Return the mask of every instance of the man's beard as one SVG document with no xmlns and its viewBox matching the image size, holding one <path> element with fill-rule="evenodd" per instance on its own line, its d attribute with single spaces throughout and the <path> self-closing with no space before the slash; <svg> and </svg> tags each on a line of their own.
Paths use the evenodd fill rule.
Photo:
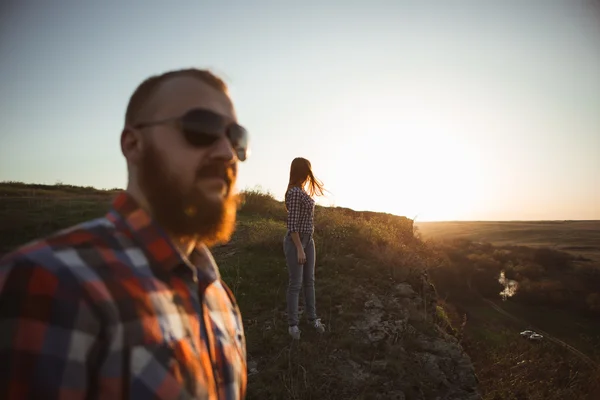
<svg viewBox="0 0 600 400">
<path fill-rule="evenodd" d="M 212 201 L 200 189 L 193 185 L 186 191 L 172 175 L 162 157 L 153 144 L 149 143 L 145 149 L 142 157 L 139 180 L 140 186 L 150 206 L 152 215 L 161 226 L 169 233 L 176 236 L 194 238 L 209 246 L 229 241 L 235 227 L 237 209 L 240 197 L 232 192 L 236 177 L 235 167 L 229 166 L 222 162 L 216 162 L 204 165 L 196 172 L 195 179 L 215 177 L 226 179 L 227 187 L 227 193 L 222 201 Z"/>
</svg>

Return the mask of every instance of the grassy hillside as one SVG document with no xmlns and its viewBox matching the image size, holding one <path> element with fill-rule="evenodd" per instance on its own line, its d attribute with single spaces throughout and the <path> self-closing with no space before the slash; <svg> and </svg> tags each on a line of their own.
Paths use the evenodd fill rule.
<svg viewBox="0 0 600 400">
<path fill-rule="evenodd" d="M 48 185 L 26 184 L 18 182 L 2 182 L 0 186 L 0 255 L 25 242 L 82 221 L 104 215 L 117 190 L 103 191 L 90 187 L 86 188 L 60 184 L 54 185 Z"/>
<path fill-rule="evenodd" d="M 444 348 L 445 343 L 460 341 L 473 361 L 484 399 L 592 399 L 592 384 L 600 380 L 600 373 L 572 352 L 552 342 L 532 343 L 519 337 L 517 332 L 528 327 L 502 315 L 481 300 L 486 297 L 498 300 L 501 287 L 497 281 L 499 269 L 512 269 L 535 282 L 532 273 L 544 273 L 555 264 L 562 266 L 553 272 L 555 278 L 565 271 L 572 275 L 573 259 L 558 253 L 535 253 L 534 249 L 518 248 L 508 253 L 491 245 L 478 245 L 465 240 L 438 242 L 422 241 L 413 236 L 412 220 L 385 214 L 357 213 L 351 210 L 319 207 L 316 212 L 316 237 L 318 264 L 316 269 L 318 310 L 328 329 L 321 338 L 303 325 L 303 339 L 298 343 L 291 342 L 286 332 L 285 295 L 287 276 L 281 243 L 285 230 L 285 211 L 282 203 L 263 193 L 247 192 L 240 212 L 237 230 L 232 242 L 213 250 L 224 277 L 233 290 L 241 306 L 248 342 L 250 399 L 341 399 L 384 398 L 429 399 L 462 389 L 454 398 L 467 398 L 470 388 L 449 388 L 453 382 L 471 382 L 467 377 L 449 373 L 456 365 L 445 365 L 452 359 L 460 358 L 454 347 Z M 78 222 L 104 214 L 115 192 L 61 186 L 55 187 L 0 184 L 0 254 L 24 242 Z M 564 311 L 556 314 L 556 320 L 539 318 L 532 322 L 567 340 L 575 340 L 581 350 L 600 362 L 600 355 L 592 350 L 600 347 L 600 331 L 590 318 L 581 313 Z M 516 301 L 520 293 L 501 306 L 527 320 L 538 309 L 550 314 L 556 307 L 541 300 L 526 307 Z M 583 338 L 564 330 L 555 329 L 570 324 L 578 324 L 577 332 L 586 332 Z M 429 271 L 441 300 L 430 290 L 422 271 Z M 515 270 L 524 263 L 531 271 Z M 463 364 L 461 371 L 469 371 Z"/>
</svg>

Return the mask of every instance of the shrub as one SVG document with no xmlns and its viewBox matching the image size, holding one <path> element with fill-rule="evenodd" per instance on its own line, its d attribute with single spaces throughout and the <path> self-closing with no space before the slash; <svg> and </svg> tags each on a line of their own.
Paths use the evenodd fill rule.
<svg viewBox="0 0 600 400">
<path fill-rule="evenodd" d="M 283 252 L 283 239 L 286 232 L 286 228 L 283 222 L 271 219 L 258 219 L 254 220 L 241 222 L 239 230 L 243 240 L 241 242 L 244 247 L 255 250 L 262 250 L 270 252 Z"/>
<path fill-rule="evenodd" d="M 551 270 L 564 270 L 570 267 L 570 264 L 573 257 L 569 254 L 564 252 L 551 249 L 547 248 L 540 248 L 535 250 L 533 257 L 533 261 L 539 264 L 545 268 Z"/>
<path fill-rule="evenodd" d="M 408 244 L 414 242 L 414 237 L 412 233 L 412 221 L 399 217 L 392 218 L 385 216 L 380 219 L 364 213 L 350 211 L 346 209 L 319 207 L 315 215 L 315 235 L 322 243 L 322 250 L 331 252 L 335 254 L 346 254 L 351 253 L 357 256 L 368 257 L 374 253 L 378 253 L 381 248 L 400 250 Z"/>
<path fill-rule="evenodd" d="M 263 192 L 258 189 L 254 189 L 250 190 L 247 190 L 241 193 L 242 200 L 240 214 L 245 215 L 253 215 L 282 221 L 286 220 L 287 215 L 284 204 L 274 198 L 273 194 L 267 192 Z"/>
</svg>

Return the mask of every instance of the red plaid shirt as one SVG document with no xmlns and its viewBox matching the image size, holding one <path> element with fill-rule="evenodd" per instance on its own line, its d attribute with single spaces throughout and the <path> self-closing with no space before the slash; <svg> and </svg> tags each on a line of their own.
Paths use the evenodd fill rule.
<svg viewBox="0 0 600 400">
<path fill-rule="evenodd" d="M 40 398 L 45 399 L 243 399 L 246 391 L 246 354 L 243 327 L 235 298 L 220 277 L 218 269 L 208 249 L 200 245 L 186 261 L 162 230 L 127 194 L 118 195 L 106 217 L 82 224 L 27 245 L 0 259 L 0 363 L 4 371 L 0 376 L 0 399 Z"/>
</svg>

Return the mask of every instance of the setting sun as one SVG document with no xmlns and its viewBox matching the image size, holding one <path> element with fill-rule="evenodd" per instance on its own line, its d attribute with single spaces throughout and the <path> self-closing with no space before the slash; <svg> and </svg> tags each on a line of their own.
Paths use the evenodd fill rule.
<svg viewBox="0 0 600 400">
<path fill-rule="evenodd" d="M 336 145 L 335 153 L 323 160 L 324 176 L 330 184 L 333 194 L 321 204 L 338 204 L 344 195 L 344 203 L 352 203 L 354 207 L 387 212 L 430 220 L 438 219 L 467 218 L 482 196 L 484 169 L 477 148 L 467 142 L 458 129 L 470 129 L 473 125 L 473 117 L 469 120 L 456 104 L 453 109 L 426 107 L 426 98 L 419 99 L 419 88 L 413 88 L 414 92 L 409 92 L 410 87 L 397 96 L 374 93 L 369 97 L 341 100 L 328 116 L 331 121 L 336 121 L 338 131 L 343 131 L 347 139 Z M 323 120 L 324 131 L 335 128 Z M 337 171 L 333 166 L 341 164 L 345 167 Z M 336 194 L 341 189 L 343 194 Z M 357 156 L 348 158 L 349 154 Z"/>
</svg>

